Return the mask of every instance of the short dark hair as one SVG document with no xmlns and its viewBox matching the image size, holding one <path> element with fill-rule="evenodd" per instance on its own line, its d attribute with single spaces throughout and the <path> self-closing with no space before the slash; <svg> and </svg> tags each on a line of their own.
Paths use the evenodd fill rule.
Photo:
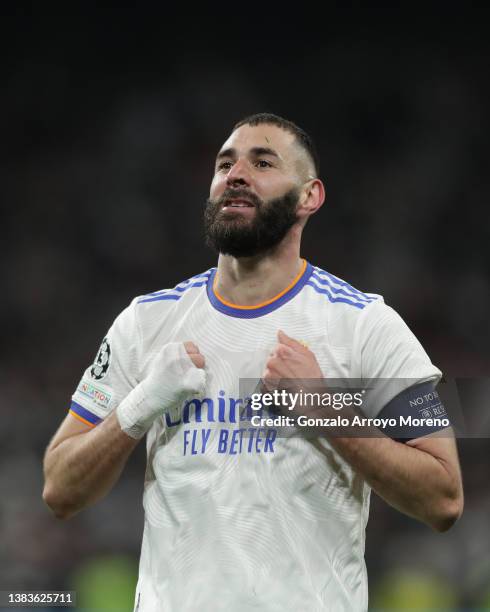
<svg viewBox="0 0 490 612">
<path fill-rule="evenodd" d="M 270 124 L 279 127 L 295 136 L 298 143 L 307 153 L 313 164 L 316 176 L 319 177 L 320 164 L 319 157 L 314 143 L 311 137 L 302 129 L 293 122 L 271 113 L 258 113 L 249 116 L 241 120 L 234 125 L 233 131 L 244 125 L 256 126 L 262 124 Z"/>
</svg>

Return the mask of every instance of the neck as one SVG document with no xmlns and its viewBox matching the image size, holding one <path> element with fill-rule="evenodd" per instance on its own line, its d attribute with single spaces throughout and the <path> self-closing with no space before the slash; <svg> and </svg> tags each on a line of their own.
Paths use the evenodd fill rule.
<svg viewBox="0 0 490 612">
<path fill-rule="evenodd" d="M 235 258 L 231 256 L 220 254 L 214 290 L 225 301 L 244 306 L 252 306 L 272 299 L 283 291 L 291 284 L 301 271 L 303 263 L 300 257 L 300 246 L 301 228 L 294 226 L 283 241 L 273 250 L 267 253 L 253 257 Z"/>
</svg>

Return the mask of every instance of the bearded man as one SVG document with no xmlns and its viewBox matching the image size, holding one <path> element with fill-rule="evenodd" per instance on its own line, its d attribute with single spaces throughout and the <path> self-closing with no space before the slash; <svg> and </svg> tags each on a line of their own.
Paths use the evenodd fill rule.
<svg viewBox="0 0 490 612">
<path fill-rule="evenodd" d="M 271 385 L 274 380 L 386 380 L 362 414 L 394 421 L 400 414 L 444 414 L 434 388 L 441 375 L 405 323 L 377 294 L 364 292 L 301 258 L 300 243 L 305 224 L 324 202 L 325 194 L 312 139 L 294 123 L 271 114 L 258 114 L 239 121 L 218 153 L 204 217 L 207 242 L 219 253 L 218 265 L 172 287 L 135 298 L 113 323 L 92 366 L 86 370 L 74 394 L 70 411 L 46 450 L 44 499 L 58 517 L 67 519 L 109 492 L 139 440 L 146 435 L 148 459 L 144 495 L 145 523 L 135 607 L 139 612 L 300 611 L 366 611 L 368 606 L 364 543 L 371 487 L 392 506 L 442 532 L 449 528 L 462 513 L 463 495 L 456 446 L 450 427 L 437 426 L 412 428 L 404 435 L 338 436 L 323 428 L 316 436 L 287 435 L 275 427 L 256 425 L 257 413 L 241 390 L 240 380 L 255 379 Z"/>
</svg>

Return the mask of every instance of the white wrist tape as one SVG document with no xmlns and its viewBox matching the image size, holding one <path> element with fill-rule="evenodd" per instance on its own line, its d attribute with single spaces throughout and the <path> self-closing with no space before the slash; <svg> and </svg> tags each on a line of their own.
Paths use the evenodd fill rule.
<svg viewBox="0 0 490 612">
<path fill-rule="evenodd" d="M 129 436 L 139 440 L 148 430 L 156 417 L 161 414 L 168 408 L 191 393 L 203 393 L 205 385 L 205 373 L 204 369 L 196 367 L 187 353 L 183 343 L 171 343 L 164 346 L 154 359 L 148 376 L 135 387 L 118 406 L 116 412 L 121 429 Z"/>
</svg>

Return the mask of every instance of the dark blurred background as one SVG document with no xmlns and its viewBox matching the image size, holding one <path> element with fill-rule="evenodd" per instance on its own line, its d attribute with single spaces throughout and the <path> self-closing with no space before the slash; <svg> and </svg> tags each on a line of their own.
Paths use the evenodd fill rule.
<svg viewBox="0 0 490 612">
<path fill-rule="evenodd" d="M 108 6 L 63 14 L 25 5 L 1 16 L 2 92 L 0 99 L 0 154 L 2 242 L 2 298 L 0 478 L 0 589 L 78 589 L 83 608 L 122 609 L 133 586 L 143 524 L 141 501 L 145 459 L 143 445 L 131 459 L 119 484 L 106 500 L 65 524 L 52 518 L 41 502 L 43 450 L 66 413 L 71 395 L 111 322 L 134 296 L 170 286 L 215 264 L 215 255 L 203 245 L 201 218 L 216 153 L 236 121 L 252 112 L 271 111 L 293 120 L 313 135 L 320 153 L 328 203 L 306 229 L 303 256 L 363 290 L 380 293 L 404 318 L 446 376 L 486 380 L 490 371 L 488 314 L 489 304 L 490 183 L 488 178 L 489 104 L 489 45 L 485 19 L 468 4 L 465 10 L 427 4 L 422 8 L 358 7 L 347 3 L 314 9 L 247 5 L 192 9 L 182 18 L 164 8 Z M 466 491 L 466 514 L 450 532 L 440 535 L 396 512 L 373 495 L 366 550 L 372 609 L 490 610 L 490 441 L 474 438 L 459 441 Z M 488 411 L 488 395 L 482 391 L 474 399 L 482 413 Z"/>
</svg>

